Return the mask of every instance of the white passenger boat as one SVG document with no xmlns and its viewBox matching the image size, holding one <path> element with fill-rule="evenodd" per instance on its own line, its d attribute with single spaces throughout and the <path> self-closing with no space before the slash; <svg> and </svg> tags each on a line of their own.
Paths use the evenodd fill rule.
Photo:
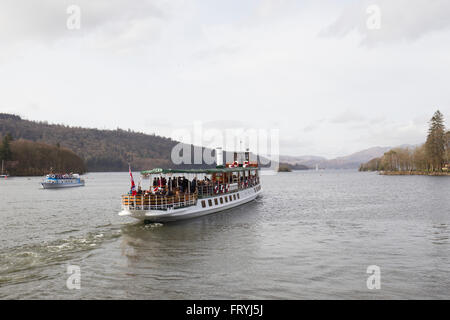
<svg viewBox="0 0 450 320">
<path fill-rule="evenodd" d="M 189 170 L 169 169 L 156 169 L 140 172 L 143 176 L 150 177 L 151 185 L 148 191 L 134 190 L 134 182 L 130 171 L 132 183 L 132 191 L 122 197 L 122 210 L 118 215 L 123 216 L 129 216 L 140 220 L 154 222 L 166 222 L 198 217 L 236 207 L 252 201 L 259 196 L 262 191 L 260 181 L 258 164 L 249 162 L 249 152 L 245 152 L 245 160 L 241 164 L 237 159 L 237 152 L 235 154 L 233 163 L 222 165 L 221 160 L 217 161 L 217 167 L 213 169 L 193 169 Z"/>
<path fill-rule="evenodd" d="M 76 187 L 82 186 L 86 185 L 84 180 L 80 178 L 79 174 L 48 174 L 45 178 L 43 182 L 41 182 L 42 187 L 45 189 L 54 189 L 59 188 Z"/>
</svg>

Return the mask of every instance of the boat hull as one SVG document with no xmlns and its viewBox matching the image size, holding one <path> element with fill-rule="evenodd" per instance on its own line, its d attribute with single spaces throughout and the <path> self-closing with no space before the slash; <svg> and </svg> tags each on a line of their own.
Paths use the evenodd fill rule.
<svg viewBox="0 0 450 320">
<path fill-rule="evenodd" d="M 196 205 L 184 208 L 169 210 L 133 210 L 125 209 L 118 214 L 121 216 L 129 216 L 142 221 L 155 222 L 167 222 L 176 221 L 195 218 L 219 212 L 239 206 L 254 200 L 259 196 L 262 191 L 261 188 L 249 188 L 234 193 L 222 194 L 212 197 L 198 200 Z M 231 194 L 233 200 L 231 201 L 220 203 L 220 198 L 229 197 Z M 205 201 L 206 207 L 202 207 L 202 201 Z M 213 205 L 209 206 L 209 201 L 210 199 Z M 215 199 L 216 199 L 219 204 L 215 205 Z M 236 200 L 233 199 L 236 195 Z"/>
<path fill-rule="evenodd" d="M 56 189 L 74 187 L 80 187 L 85 185 L 84 182 L 74 183 L 48 183 L 42 182 L 41 184 L 44 189 Z"/>
</svg>

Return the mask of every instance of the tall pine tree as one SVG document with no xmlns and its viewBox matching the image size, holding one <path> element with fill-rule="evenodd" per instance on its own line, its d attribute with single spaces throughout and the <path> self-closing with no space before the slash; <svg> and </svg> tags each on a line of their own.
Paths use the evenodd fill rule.
<svg viewBox="0 0 450 320">
<path fill-rule="evenodd" d="M 426 149 L 429 160 L 430 169 L 434 171 L 438 171 L 442 170 L 442 167 L 445 160 L 446 144 L 445 130 L 444 119 L 442 114 L 438 109 L 431 119 L 429 123 L 429 127 L 428 134 L 426 142 Z"/>
<path fill-rule="evenodd" d="M 7 134 L 3 139 L 2 143 L 0 147 L 0 160 L 4 160 L 6 161 L 11 160 L 12 156 L 12 154 L 10 146 L 10 142 L 13 140 L 10 134 Z"/>
</svg>

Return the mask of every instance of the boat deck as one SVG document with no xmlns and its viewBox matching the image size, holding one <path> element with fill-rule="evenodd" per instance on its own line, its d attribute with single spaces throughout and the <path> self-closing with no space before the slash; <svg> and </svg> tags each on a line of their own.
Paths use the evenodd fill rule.
<svg viewBox="0 0 450 320">
<path fill-rule="evenodd" d="M 197 201 L 199 200 L 222 196 L 236 197 L 239 191 L 248 190 L 252 188 L 260 188 L 259 184 L 253 184 L 245 185 L 243 184 L 239 187 L 237 183 L 234 185 L 215 185 L 199 187 L 195 193 L 181 193 L 177 192 L 176 194 L 170 196 L 150 193 L 133 195 L 129 194 L 122 196 L 122 210 L 169 210 L 188 207 L 197 205 Z"/>
</svg>

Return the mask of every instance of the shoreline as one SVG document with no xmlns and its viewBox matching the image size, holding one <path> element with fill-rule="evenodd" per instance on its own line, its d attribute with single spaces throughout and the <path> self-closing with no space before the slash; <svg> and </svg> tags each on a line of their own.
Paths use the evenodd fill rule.
<svg viewBox="0 0 450 320">
<path fill-rule="evenodd" d="M 379 174 L 382 175 L 416 175 L 435 176 L 450 176 L 450 172 L 434 172 L 416 171 L 379 171 Z"/>
</svg>

